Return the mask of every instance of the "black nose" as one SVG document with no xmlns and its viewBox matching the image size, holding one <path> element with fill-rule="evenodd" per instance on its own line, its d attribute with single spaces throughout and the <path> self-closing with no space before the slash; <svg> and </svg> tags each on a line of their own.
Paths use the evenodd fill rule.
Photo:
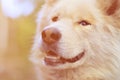
<svg viewBox="0 0 120 80">
<path fill-rule="evenodd" d="M 61 37 L 61 34 L 58 29 L 54 28 L 49 28 L 47 29 L 46 29 L 42 31 L 42 38 L 43 42 L 45 42 L 47 44 L 53 44 L 59 41 Z"/>
</svg>

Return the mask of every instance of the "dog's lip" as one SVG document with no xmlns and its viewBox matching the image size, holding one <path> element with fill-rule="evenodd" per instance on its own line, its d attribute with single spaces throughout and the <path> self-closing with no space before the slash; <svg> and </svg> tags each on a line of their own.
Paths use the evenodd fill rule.
<svg viewBox="0 0 120 80">
<path fill-rule="evenodd" d="M 79 60 L 85 55 L 85 51 L 84 51 L 80 53 L 76 56 L 77 57 L 71 58 L 66 59 L 68 58 L 64 58 L 60 56 L 56 55 L 51 55 L 53 56 L 48 55 L 44 57 L 45 64 L 48 65 L 55 66 L 60 64 L 71 63 L 77 62 Z"/>
</svg>

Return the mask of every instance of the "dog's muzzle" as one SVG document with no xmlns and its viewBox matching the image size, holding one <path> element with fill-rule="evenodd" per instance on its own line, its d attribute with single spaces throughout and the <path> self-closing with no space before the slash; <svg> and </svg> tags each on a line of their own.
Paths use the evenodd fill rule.
<svg viewBox="0 0 120 80">
<path fill-rule="evenodd" d="M 58 55 L 54 55 L 56 54 L 58 54 L 51 51 L 49 51 L 48 53 L 47 51 L 47 56 L 45 56 L 44 60 L 46 64 L 47 65 L 56 66 L 62 64 L 69 63 L 73 63 L 79 60 L 84 56 L 85 52 L 84 51 L 80 53 L 78 54 L 80 55 L 78 55 L 73 58 L 71 58 L 67 59 L 62 57 Z"/>
<path fill-rule="evenodd" d="M 65 59 L 67 58 L 62 57 L 59 53 L 57 49 L 58 49 L 58 46 L 57 45 L 62 36 L 60 32 L 60 31 L 55 28 L 47 28 L 43 30 L 41 36 L 42 34 L 42 38 L 43 44 L 42 46 L 44 51 L 46 55 L 44 58 L 44 60 L 47 66 L 48 65 L 55 66 L 61 64 L 69 63 L 73 63 L 79 60 L 84 56 L 85 52 L 85 51 L 79 53 L 79 55 L 75 56 L 76 57 Z"/>
</svg>

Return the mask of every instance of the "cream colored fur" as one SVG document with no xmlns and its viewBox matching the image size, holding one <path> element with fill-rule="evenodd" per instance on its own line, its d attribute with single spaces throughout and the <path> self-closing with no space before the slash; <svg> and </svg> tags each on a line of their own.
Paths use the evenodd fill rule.
<svg viewBox="0 0 120 80">
<path fill-rule="evenodd" d="M 37 21 L 37 30 L 34 43 L 32 50 L 31 61 L 35 64 L 37 73 L 38 77 L 39 75 L 39 80 L 120 80 L 120 6 L 112 4 L 114 0 L 106 0 L 106 2 L 103 1 L 105 0 L 46 0 L 46 2 L 43 6 L 39 14 Z M 45 65 L 43 60 L 44 56 L 44 54 L 46 54 L 41 51 L 41 42 L 42 44 L 41 35 L 41 31 L 50 27 L 54 27 L 56 28 L 61 32 L 62 36 L 58 44 L 59 46 L 59 52 L 62 57 L 67 58 L 72 58 L 74 57 L 84 50 L 85 50 L 85 54 L 82 59 L 74 63 L 67 63 L 62 65 L 54 66 L 49 66 Z M 82 20 L 87 20 L 92 25 L 84 26 L 78 24 L 79 20 L 80 22 Z M 118 7 L 113 10 L 116 10 L 110 13 L 112 14 L 109 14 L 109 9 L 112 5 Z M 54 16 L 58 16 L 59 18 L 57 22 L 52 22 L 51 20 Z M 120 4 L 118 0 L 117 4 Z"/>
</svg>

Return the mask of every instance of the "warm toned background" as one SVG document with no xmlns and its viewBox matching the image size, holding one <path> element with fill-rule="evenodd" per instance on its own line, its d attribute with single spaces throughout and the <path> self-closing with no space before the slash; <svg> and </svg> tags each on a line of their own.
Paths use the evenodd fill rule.
<svg viewBox="0 0 120 80">
<path fill-rule="evenodd" d="M 32 13 L 30 15 L 26 16 L 22 16 L 15 18 L 6 17 L 2 11 L 1 6 L 0 7 L 0 80 L 36 80 L 35 73 L 34 75 L 34 70 L 33 66 L 29 60 L 30 50 L 32 46 L 33 42 L 34 34 L 35 34 L 35 30 L 36 26 L 35 21 L 37 14 L 36 14 L 40 8 L 41 6 L 41 1 L 39 0 L 35 0 L 34 3 L 36 6 L 36 7 Z M 7 0 L 9 1 L 11 0 Z"/>
</svg>

